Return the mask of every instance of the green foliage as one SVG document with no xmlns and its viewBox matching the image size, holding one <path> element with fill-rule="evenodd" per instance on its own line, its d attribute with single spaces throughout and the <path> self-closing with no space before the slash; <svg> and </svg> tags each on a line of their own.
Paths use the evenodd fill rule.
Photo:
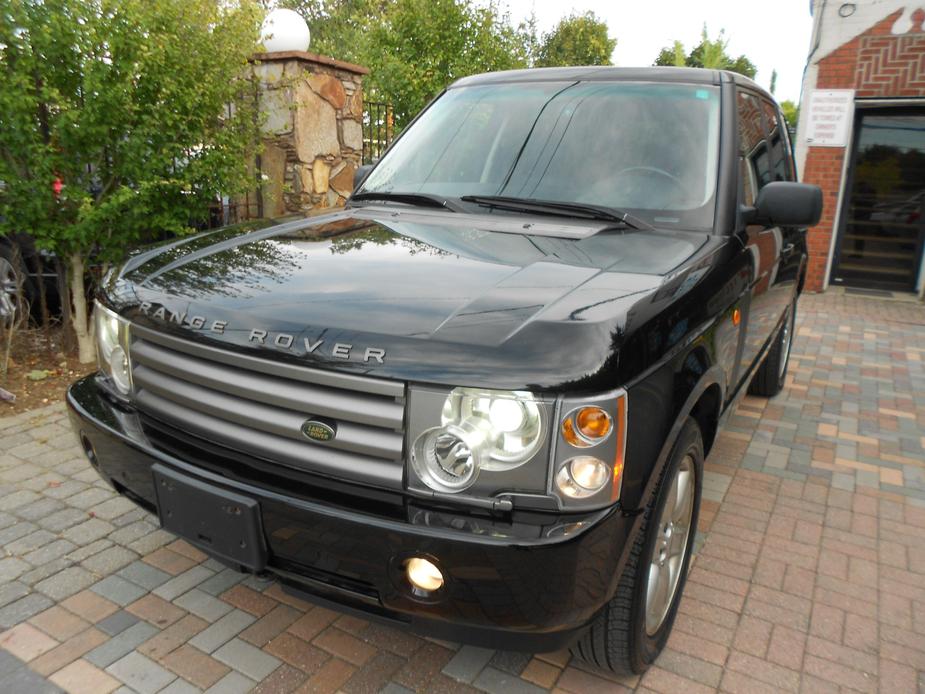
<svg viewBox="0 0 925 694">
<path fill-rule="evenodd" d="M 539 52 L 542 38 L 539 33 L 536 16 L 535 12 L 531 12 L 530 16 L 517 27 L 517 32 L 524 51 L 527 57 L 527 67 L 534 67 L 536 62 L 536 58 Z"/>
<path fill-rule="evenodd" d="M 671 48 L 663 48 L 654 63 L 657 66 L 667 66 L 684 67 L 686 64 L 686 56 L 684 52 L 684 48 L 682 42 L 676 40 Z"/>
<path fill-rule="evenodd" d="M 740 55 L 733 60 L 730 65 L 728 62 L 724 68 L 743 75 L 751 79 L 754 79 L 757 72 L 757 66 L 752 63 L 745 55 Z"/>
<path fill-rule="evenodd" d="M 535 65 L 539 67 L 585 65 L 611 65 L 611 56 L 618 41 L 609 37 L 607 24 L 590 11 L 583 14 L 574 14 L 562 19 L 551 33 L 545 34 L 536 54 Z"/>
<path fill-rule="evenodd" d="M 233 194 L 248 187 L 247 165 L 257 137 L 255 91 L 247 77 L 247 61 L 255 50 L 260 20 L 259 6 L 250 0 L 6 0 L 0 12 L 0 200 L 0 232 L 29 231 L 40 245 L 79 266 L 82 258 L 111 263 L 150 231 L 182 233 L 219 194 Z M 59 197 L 52 190 L 56 178 L 64 183 Z"/>
<path fill-rule="evenodd" d="M 476 73 L 525 67 L 528 61 L 517 33 L 493 3 L 476 4 L 467 0 L 394 0 L 379 21 L 369 27 L 365 63 L 375 67 L 369 79 L 374 99 L 378 94 L 392 103 L 397 127 L 401 128 L 431 99 L 455 79 Z"/>
<path fill-rule="evenodd" d="M 279 6 L 294 9 L 305 17 L 312 33 L 310 50 L 371 67 L 371 74 L 363 81 L 366 99 L 387 101 L 393 105 L 396 129 L 400 129 L 446 86 L 461 77 L 480 72 L 527 67 L 528 49 L 524 33 L 512 26 L 509 16 L 494 2 L 475 2 L 470 0 L 280 0 Z"/>
<path fill-rule="evenodd" d="M 383 13 L 387 6 L 393 4 L 391 0 L 281 0 L 274 5 L 295 10 L 305 19 L 310 28 L 311 36 L 310 51 L 350 62 L 363 62 L 365 58 L 365 46 L 368 36 L 367 31 Z"/>
<path fill-rule="evenodd" d="M 788 127 L 795 129 L 798 123 L 800 107 L 791 100 L 787 100 L 780 103 L 781 108 L 783 115 Z"/>
<path fill-rule="evenodd" d="M 744 75 L 753 79 L 758 69 L 744 54 L 734 58 L 727 53 L 728 42 L 722 29 L 716 39 L 710 39 L 705 25 L 701 35 L 701 42 L 696 46 L 685 57 L 683 44 L 679 41 L 675 41 L 673 47 L 662 49 L 655 61 L 654 65 L 668 65 L 730 70 Z"/>
<path fill-rule="evenodd" d="M 312 33 L 311 50 L 368 66 L 372 69 L 364 84 L 367 98 L 393 103 L 396 127 L 400 129 L 446 86 L 458 78 L 481 72 L 537 66 L 585 65 L 608 65 L 617 40 L 608 37 L 607 26 L 592 13 L 574 14 L 561 20 L 552 31 L 539 38 L 534 16 L 515 28 L 508 15 L 496 2 L 476 2 L 472 0 L 279 0 L 278 5 L 296 10 L 306 18 Z"/>
</svg>

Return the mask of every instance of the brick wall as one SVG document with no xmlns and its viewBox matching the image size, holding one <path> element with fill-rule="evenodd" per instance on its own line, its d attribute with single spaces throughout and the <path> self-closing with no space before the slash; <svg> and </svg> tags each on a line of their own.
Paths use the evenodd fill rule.
<svg viewBox="0 0 925 694">
<path fill-rule="evenodd" d="M 925 32 L 920 34 L 899 36 L 869 36 L 862 39 L 858 57 L 857 74 L 857 97 L 891 96 L 896 97 L 915 97 L 925 95 Z"/>
<path fill-rule="evenodd" d="M 816 89 L 856 89 L 857 98 L 925 96 L 925 34 L 922 26 L 925 13 L 915 13 L 911 33 L 896 37 L 889 32 L 902 13 L 896 12 L 872 26 L 866 31 L 841 46 L 820 61 Z M 821 291 L 824 285 L 829 253 L 834 232 L 844 159 L 847 152 L 846 148 L 824 147 L 810 147 L 803 169 L 803 180 L 820 186 L 823 190 L 824 204 L 823 215 L 818 225 L 810 229 L 807 240 L 810 254 L 806 286 L 809 291 Z"/>
</svg>

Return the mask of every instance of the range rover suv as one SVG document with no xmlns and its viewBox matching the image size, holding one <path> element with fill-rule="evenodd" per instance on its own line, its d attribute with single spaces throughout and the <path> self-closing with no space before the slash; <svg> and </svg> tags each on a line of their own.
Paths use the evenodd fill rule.
<svg viewBox="0 0 925 694">
<path fill-rule="evenodd" d="M 693 69 L 533 69 L 476 76 L 457 81 L 423 111 L 372 170 L 361 169 L 346 208 L 249 232 L 215 230 L 139 252 L 108 276 L 96 302 L 100 372 L 75 383 L 68 393 L 71 419 L 92 464 L 115 489 L 158 514 L 163 526 L 238 570 L 273 575 L 288 589 L 319 603 L 436 637 L 499 648 L 546 652 L 568 646 L 591 663 L 620 672 L 643 672 L 663 648 L 675 616 L 693 550 L 705 458 L 725 417 L 746 390 L 771 397 L 783 387 L 806 260 L 805 228 L 821 216 L 820 189 L 798 183 L 780 110 L 767 93 L 739 74 Z"/>
</svg>

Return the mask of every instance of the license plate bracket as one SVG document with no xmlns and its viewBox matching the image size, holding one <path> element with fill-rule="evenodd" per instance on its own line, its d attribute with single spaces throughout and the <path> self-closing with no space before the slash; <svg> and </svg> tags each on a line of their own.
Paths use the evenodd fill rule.
<svg viewBox="0 0 925 694">
<path fill-rule="evenodd" d="M 152 467 L 155 486 L 159 519 L 163 528 L 183 538 L 206 553 L 232 564 L 237 564 L 253 573 L 266 569 L 267 551 L 258 503 L 255 499 L 212 485 L 159 464 Z"/>
</svg>

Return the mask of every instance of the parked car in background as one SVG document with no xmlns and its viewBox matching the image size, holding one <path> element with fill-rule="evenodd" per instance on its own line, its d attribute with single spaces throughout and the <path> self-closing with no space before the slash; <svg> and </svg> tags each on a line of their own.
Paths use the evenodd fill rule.
<svg viewBox="0 0 925 694">
<path fill-rule="evenodd" d="M 37 319 L 40 314 L 40 288 L 44 285 L 49 312 L 55 315 L 60 311 L 60 299 L 53 256 L 37 249 L 32 238 L 27 234 L 21 233 L 10 236 L 0 236 L 0 321 L 6 324 L 28 311 Z"/>
<path fill-rule="evenodd" d="M 272 576 L 306 599 L 435 637 L 503 649 L 548 651 L 570 646 L 586 661 L 617 672 L 643 672 L 668 640 L 685 582 L 698 521 L 704 461 L 722 424 L 744 392 L 771 397 L 784 387 L 799 295 L 806 271 L 805 227 L 819 221 L 822 200 L 819 188 L 798 183 L 781 111 L 768 93 L 740 74 L 697 69 L 605 67 L 499 72 L 458 80 L 401 134 L 374 168 L 361 170 L 347 209 L 252 231 L 218 231 L 140 252 L 111 274 L 96 300 L 100 372 L 74 383 L 68 394 L 71 421 L 93 466 L 114 489 L 159 515 L 163 526 L 237 570 Z"/>
<path fill-rule="evenodd" d="M 27 313 L 36 321 L 41 319 L 41 291 L 44 287 L 46 307 L 51 318 L 58 317 L 61 311 L 61 286 L 58 280 L 58 268 L 54 254 L 37 248 L 33 237 L 26 232 L 6 236 L 0 235 L 0 321 L 7 323 L 17 315 Z M 231 208 L 226 201 L 219 201 L 209 209 L 207 219 L 191 222 L 191 227 L 203 230 L 220 226 L 227 217 L 226 212 Z M 173 238 L 172 234 L 152 230 L 150 234 L 137 245 L 141 247 Z M 98 263 L 93 263 L 91 258 L 90 271 L 99 274 L 101 270 Z M 262 223 L 254 220 L 250 226 Z"/>
</svg>

